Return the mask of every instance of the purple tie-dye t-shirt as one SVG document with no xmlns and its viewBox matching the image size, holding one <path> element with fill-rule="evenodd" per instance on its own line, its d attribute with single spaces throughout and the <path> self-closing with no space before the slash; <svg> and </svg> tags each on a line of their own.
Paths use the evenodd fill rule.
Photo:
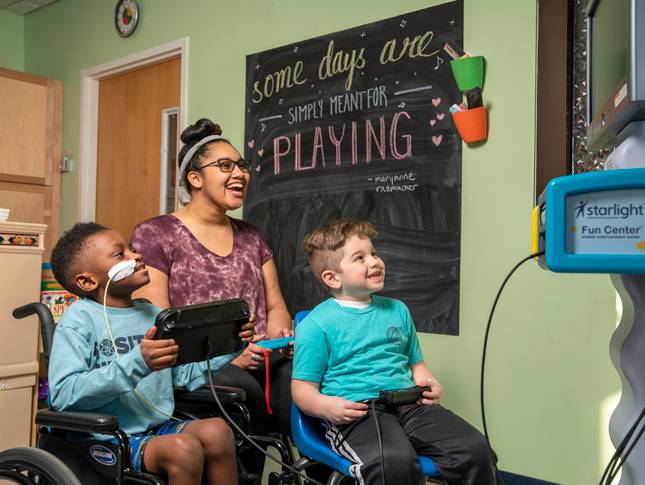
<svg viewBox="0 0 645 485">
<path fill-rule="evenodd" d="M 150 219 L 139 224 L 135 228 L 131 238 L 131 243 L 143 258 L 144 263 L 166 274 L 169 279 L 169 295 L 170 303 L 173 307 L 234 298 L 243 298 L 249 305 L 251 312 L 256 314 L 257 321 L 256 334 L 266 333 L 266 312 L 264 286 L 262 276 L 262 267 L 274 255 L 254 225 L 230 217 L 233 233 L 233 248 L 231 253 L 225 257 L 217 255 L 205 248 L 179 219 L 171 215 L 165 215 Z"/>
</svg>

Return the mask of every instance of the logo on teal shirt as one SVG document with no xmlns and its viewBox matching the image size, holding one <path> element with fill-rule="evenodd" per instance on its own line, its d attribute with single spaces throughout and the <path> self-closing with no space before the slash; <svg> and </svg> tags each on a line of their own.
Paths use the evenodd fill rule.
<svg viewBox="0 0 645 485">
<path fill-rule="evenodd" d="M 391 344 L 399 345 L 403 343 L 403 339 L 401 335 L 395 327 L 390 327 L 387 332 L 387 339 L 388 343 L 393 343 Z"/>
</svg>

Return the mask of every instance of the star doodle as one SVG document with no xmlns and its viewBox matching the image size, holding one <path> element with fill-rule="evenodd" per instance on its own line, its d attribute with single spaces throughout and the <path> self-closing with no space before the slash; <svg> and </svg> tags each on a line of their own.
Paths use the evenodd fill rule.
<svg viewBox="0 0 645 485">
<path fill-rule="evenodd" d="M 638 250 L 645 251 L 645 241 L 641 241 L 636 243 L 636 249 Z"/>
<path fill-rule="evenodd" d="M 404 20 L 403 19 L 400 25 L 400 27 L 405 27 L 405 26 L 407 22 Z"/>
<path fill-rule="evenodd" d="M 450 22 L 451 25 L 454 25 L 454 22 L 456 21 L 452 20 Z"/>
<path fill-rule="evenodd" d="M 283 103 L 283 99 L 279 99 L 279 104 L 282 104 Z"/>
<path fill-rule="evenodd" d="M 255 69 L 258 70 L 259 70 L 260 66 L 259 64 L 260 63 L 256 64 Z"/>
<path fill-rule="evenodd" d="M 365 32 L 361 32 L 363 33 L 359 35 L 363 38 L 366 34 Z"/>
<path fill-rule="evenodd" d="M 294 53 L 295 51 L 297 54 L 298 48 L 299 47 L 295 47 L 294 49 Z"/>
</svg>

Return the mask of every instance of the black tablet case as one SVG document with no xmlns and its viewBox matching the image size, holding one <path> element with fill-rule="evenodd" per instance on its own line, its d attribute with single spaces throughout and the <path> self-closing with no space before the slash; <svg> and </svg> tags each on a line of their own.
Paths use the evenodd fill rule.
<svg viewBox="0 0 645 485">
<path fill-rule="evenodd" d="M 179 348 L 177 361 L 175 365 L 179 365 L 206 360 L 209 336 L 211 345 L 210 358 L 242 350 L 244 343 L 238 335 L 241 330 L 241 326 L 249 321 L 250 313 L 248 305 L 243 299 L 229 299 L 226 300 L 166 309 L 159 313 L 156 319 L 157 332 L 154 340 L 165 339 L 174 339 Z"/>
</svg>

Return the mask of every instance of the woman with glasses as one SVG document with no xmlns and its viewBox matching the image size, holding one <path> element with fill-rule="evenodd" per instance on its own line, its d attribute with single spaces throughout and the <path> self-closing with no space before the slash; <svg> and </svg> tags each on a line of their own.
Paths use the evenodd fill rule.
<svg viewBox="0 0 645 485">
<path fill-rule="evenodd" d="M 184 144 L 179 156 L 179 178 L 192 197 L 188 205 L 172 214 L 153 218 L 136 225 L 131 238 L 132 244 L 143 257 L 150 274 L 150 284 L 135 293 L 135 297 L 146 298 L 163 309 L 167 308 L 234 298 L 245 299 L 257 321 L 256 340 L 280 338 L 293 335 L 290 317 L 280 290 L 272 252 L 255 227 L 248 223 L 228 216 L 227 211 L 241 208 L 249 181 L 251 165 L 222 135 L 220 127 L 207 119 L 200 119 L 196 124 L 187 128 L 180 137 Z M 290 387 L 293 347 L 270 354 L 270 401 L 265 403 L 266 364 L 262 347 L 250 343 L 244 353 L 215 377 L 215 384 L 243 388 L 247 394 L 246 404 L 251 414 L 252 434 L 267 436 L 269 430 L 290 434 L 290 414 L 291 400 Z M 244 461 L 248 471 L 261 476 L 264 464 L 264 455 L 252 449 L 244 453 Z M 273 412 L 270 417 L 267 409 L 269 404 Z"/>
</svg>

